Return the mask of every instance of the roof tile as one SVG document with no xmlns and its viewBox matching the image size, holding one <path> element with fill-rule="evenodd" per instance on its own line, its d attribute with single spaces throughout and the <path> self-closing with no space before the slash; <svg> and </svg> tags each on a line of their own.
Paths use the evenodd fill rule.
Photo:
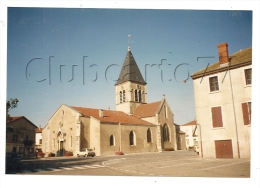
<svg viewBox="0 0 260 188">
<path fill-rule="evenodd" d="M 158 111 L 162 101 L 157 101 L 159 102 L 155 102 L 146 104 L 142 104 L 138 106 L 133 115 L 136 117 L 138 117 L 142 118 L 155 116 Z"/>
<path fill-rule="evenodd" d="M 105 110 L 103 110 L 103 117 L 99 117 L 99 110 L 101 109 L 86 108 L 82 107 L 78 107 L 70 106 L 72 108 L 76 110 L 85 116 L 91 116 L 103 123 L 118 123 L 125 124 L 144 125 L 155 125 L 131 115 L 129 115 L 121 111 Z"/>
</svg>

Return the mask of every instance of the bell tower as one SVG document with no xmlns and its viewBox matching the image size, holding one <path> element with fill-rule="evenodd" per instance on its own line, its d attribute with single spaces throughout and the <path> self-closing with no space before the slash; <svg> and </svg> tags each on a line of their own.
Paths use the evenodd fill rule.
<svg viewBox="0 0 260 188">
<path fill-rule="evenodd" d="M 128 35 L 128 49 L 124 63 L 121 69 L 121 71 L 118 79 L 115 85 L 116 93 L 116 110 L 118 111 L 122 111 L 128 114 L 132 114 L 139 105 L 142 104 L 146 103 L 146 83 L 143 78 L 141 73 L 135 60 L 132 54 L 129 43 L 130 35 Z"/>
</svg>

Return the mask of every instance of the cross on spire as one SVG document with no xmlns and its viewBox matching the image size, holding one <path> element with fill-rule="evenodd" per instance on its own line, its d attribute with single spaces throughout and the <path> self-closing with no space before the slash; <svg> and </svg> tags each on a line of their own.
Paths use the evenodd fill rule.
<svg viewBox="0 0 260 188">
<path fill-rule="evenodd" d="M 130 39 L 131 35 L 128 35 L 128 51 L 130 51 Z"/>
</svg>

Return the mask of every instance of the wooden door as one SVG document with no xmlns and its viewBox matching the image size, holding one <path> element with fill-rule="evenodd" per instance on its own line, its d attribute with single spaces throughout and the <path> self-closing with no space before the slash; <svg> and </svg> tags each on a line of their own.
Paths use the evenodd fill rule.
<svg viewBox="0 0 260 188">
<path fill-rule="evenodd" d="M 215 142 L 215 146 L 216 158 L 233 158 L 233 157 L 232 140 L 216 140 Z"/>
</svg>

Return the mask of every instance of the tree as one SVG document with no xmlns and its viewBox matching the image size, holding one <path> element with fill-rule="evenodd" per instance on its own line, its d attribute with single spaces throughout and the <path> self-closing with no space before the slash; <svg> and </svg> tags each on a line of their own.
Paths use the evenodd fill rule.
<svg viewBox="0 0 260 188">
<path fill-rule="evenodd" d="M 6 102 L 6 123 L 11 120 L 12 120 L 12 119 L 9 113 L 10 110 L 17 107 L 18 105 L 19 100 L 17 98 L 13 99 L 11 98 L 10 100 Z M 6 127 L 6 132 L 13 132 L 13 129 L 10 127 Z"/>
<path fill-rule="evenodd" d="M 13 99 L 11 98 L 10 100 L 6 102 L 6 121 L 12 120 L 11 119 L 11 117 L 9 113 L 10 110 L 17 107 L 18 105 L 19 100 L 17 98 Z"/>
</svg>

